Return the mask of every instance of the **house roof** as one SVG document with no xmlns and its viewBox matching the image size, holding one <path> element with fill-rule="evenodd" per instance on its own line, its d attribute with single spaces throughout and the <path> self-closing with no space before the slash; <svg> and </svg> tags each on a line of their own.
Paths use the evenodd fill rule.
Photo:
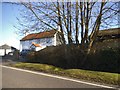
<svg viewBox="0 0 120 90">
<path fill-rule="evenodd" d="M 17 50 L 15 47 L 7 45 L 8 44 L 3 44 L 5 45 L 0 46 L 0 49 L 8 49 Z"/>
<path fill-rule="evenodd" d="M 37 33 L 29 34 L 21 39 L 20 41 L 30 40 L 35 39 L 48 38 L 53 37 L 56 32 L 56 30 L 52 30 L 48 31 L 42 32 Z"/>
<path fill-rule="evenodd" d="M 99 31 L 98 36 L 113 35 L 117 35 L 120 34 L 120 28 L 111 28 L 113 29 L 100 30 Z"/>
<path fill-rule="evenodd" d="M 12 51 L 13 50 L 17 50 L 15 47 L 11 46 Z"/>
<path fill-rule="evenodd" d="M 8 44 L 3 44 L 5 45 L 0 46 L 0 49 L 11 49 L 11 46 L 6 45 Z"/>
</svg>

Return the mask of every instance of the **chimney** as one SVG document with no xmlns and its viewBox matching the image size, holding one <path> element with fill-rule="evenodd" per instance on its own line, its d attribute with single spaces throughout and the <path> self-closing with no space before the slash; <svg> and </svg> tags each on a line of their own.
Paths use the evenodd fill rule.
<svg viewBox="0 0 120 90">
<path fill-rule="evenodd" d="M 29 30 L 27 29 L 26 30 L 25 28 L 24 33 L 26 37 L 29 33 Z"/>
</svg>

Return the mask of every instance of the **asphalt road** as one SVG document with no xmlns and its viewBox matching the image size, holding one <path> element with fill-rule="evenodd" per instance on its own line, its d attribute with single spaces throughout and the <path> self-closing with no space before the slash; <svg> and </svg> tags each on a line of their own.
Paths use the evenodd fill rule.
<svg viewBox="0 0 120 90">
<path fill-rule="evenodd" d="M 12 69 L 10 68 L 2 67 L 2 88 L 104 88 L 100 86 L 91 85 L 83 83 L 73 81 L 57 78 L 44 75 L 37 74 L 23 71 L 19 70 Z"/>
</svg>

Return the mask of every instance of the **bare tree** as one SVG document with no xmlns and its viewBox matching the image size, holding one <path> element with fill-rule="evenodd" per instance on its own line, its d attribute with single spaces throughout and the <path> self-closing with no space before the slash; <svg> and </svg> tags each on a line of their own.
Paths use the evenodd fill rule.
<svg viewBox="0 0 120 90">
<path fill-rule="evenodd" d="M 60 6 L 58 1 L 57 0 L 57 4 L 58 16 L 58 26 L 60 26 L 60 29 L 62 33 L 62 39 L 64 44 L 65 44 L 65 40 L 64 36 L 63 25 L 61 15 L 62 17 L 60 10 Z"/>
<path fill-rule="evenodd" d="M 92 30 L 92 33 L 90 35 L 90 40 L 87 53 L 88 55 L 90 51 L 93 43 L 98 33 L 100 27 L 102 15 L 103 7 L 104 7 L 106 3 L 105 2 L 101 2 L 100 12 L 99 13 L 96 19 L 94 26 Z"/>
<path fill-rule="evenodd" d="M 58 2 L 60 1 L 54 2 L 43 2 L 31 3 L 33 2 L 25 3 L 21 3 L 25 8 L 24 7 L 24 11 L 22 11 L 22 18 L 28 23 L 18 23 L 25 29 L 27 28 L 28 29 L 31 31 L 35 31 L 51 29 L 56 29 L 59 25 L 62 34 L 62 38 L 65 44 L 65 40 L 66 42 L 67 40 L 68 44 L 74 43 L 83 45 L 82 46 L 82 48 L 84 48 L 86 43 L 88 46 L 88 52 L 86 53 L 89 53 L 92 46 L 100 29 L 109 28 L 113 25 L 117 25 L 117 16 L 119 12 L 117 5 L 119 3 L 115 2 L 91 2 L 88 0 L 88 2 L 77 2 L 79 1 L 73 2 Z M 19 22 L 21 22 L 22 21 L 18 19 Z M 66 36 L 66 40 L 65 38 Z"/>
<path fill-rule="evenodd" d="M 76 44 L 79 44 L 78 36 L 79 34 L 79 29 L 78 25 L 79 15 L 78 2 L 77 0 L 76 3 L 76 33 L 75 37 L 76 41 Z"/>
<path fill-rule="evenodd" d="M 68 39 L 68 43 L 71 44 L 72 42 L 72 34 L 71 36 L 72 33 L 71 28 L 72 30 L 71 25 L 71 2 L 67 2 L 67 27 Z"/>
</svg>

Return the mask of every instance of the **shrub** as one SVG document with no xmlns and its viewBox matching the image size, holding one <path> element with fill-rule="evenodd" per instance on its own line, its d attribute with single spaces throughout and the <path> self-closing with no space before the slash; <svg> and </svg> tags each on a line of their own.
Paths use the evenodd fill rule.
<svg viewBox="0 0 120 90">
<path fill-rule="evenodd" d="M 78 68 L 92 70 L 102 71 L 113 72 L 119 72 L 119 66 L 120 62 L 119 64 L 120 54 L 120 49 L 118 48 L 115 49 L 111 48 L 106 48 L 105 50 L 105 48 L 98 51 L 95 52 L 97 53 L 90 53 L 85 61 L 85 55 L 86 57 L 85 51 L 80 48 L 80 46 L 76 45 L 62 45 L 60 46 L 55 46 L 57 47 L 51 46 L 46 48 L 40 51 L 36 52 L 30 52 L 28 55 L 29 60 L 28 62 L 40 63 L 53 65 L 56 66 L 64 68 Z M 84 63 L 84 64 L 81 63 L 85 62 Z"/>
<path fill-rule="evenodd" d="M 104 71 L 113 72 L 119 72 L 119 67 L 120 61 L 119 63 L 120 56 L 119 49 L 114 49 L 111 48 L 107 49 L 103 49 L 98 52 L 97 52 L 93 54 L 89 55 L 89 60 L 88 58 L 89 64 L 90 64 L 88 68 L 92 68 L 94 70 Z"/>
</svg>

